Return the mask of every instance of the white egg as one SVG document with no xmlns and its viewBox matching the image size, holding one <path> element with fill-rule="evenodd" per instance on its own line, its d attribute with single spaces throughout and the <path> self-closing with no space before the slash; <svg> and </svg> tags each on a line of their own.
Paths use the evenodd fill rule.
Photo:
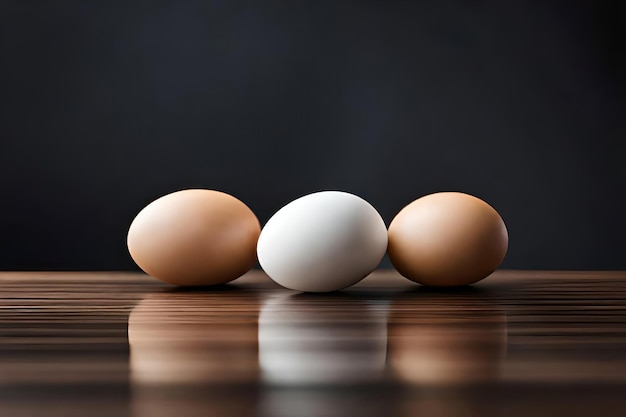
<svg viewBox="0 0 626 417">
<path fill-rule="evenodd" d="M 295 290 L 309 292 L 322 292 L 339 290 L 353 285 L 371 273 L 379 264 L 387 250 L 387 231 L 384 221 L 374 207 L 361 198 L 350 193 L 335 191 L 324 191 L 307 195 L 293 201 L 282 208 L 269 220 L 263 229 L 258 241 L 257 252 L 261 267 L 274 281 L 283 286 Z"/>
</svg>

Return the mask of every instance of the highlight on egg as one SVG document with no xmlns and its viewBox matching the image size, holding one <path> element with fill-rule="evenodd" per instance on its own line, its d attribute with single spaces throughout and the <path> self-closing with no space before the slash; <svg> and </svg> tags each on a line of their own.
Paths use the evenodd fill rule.
<svg viewBox="0 0 626 417">
<path fill-rule="evenodd" d="M 148 205 L 136 215 L 128 231 L 127 244 L 130 255 L 139 267 L 148 274 L 167 283 L 184 286 L 215 285 L 232 281 L 250 270 L 256 262 L 256 245 L 260 232 L 260 223 L 252 210 L 241 201 L 230 195 L 219 191 L 203 189 L 189 189 L 172 193 L 159 198 Z"/>
<path fill-rule="evenodd" d="M 508 247 L 508 234 L 504 221 L 496 210 L 483 200 L 467 194 L 456 192 L 441 192 L 422 197 L 405 206 L 393 219 L 388 229 L 389 243 L 388 250 L 390 261 L 401 275 L 420 284 L 431 286 L 453 286 L 470 285 L 486 277 L 496 270 L 505 257 Z"/>
<path fill-rule="evenodd" d="M 381 261 L 387 248 L 387 231 L 385 223 L 375 208 L 362 198 L 349 193 L 338 191 L 323 191 L 304 196 L 289 203 L 273 215 L 264 227 L 258 240 L 257 253 L 260 265 L 270 278 L 282 286 L 294 290 L 306 292 L 323 292 L 339 290 L 353 285 L 374 271 Z"/>
</svg>

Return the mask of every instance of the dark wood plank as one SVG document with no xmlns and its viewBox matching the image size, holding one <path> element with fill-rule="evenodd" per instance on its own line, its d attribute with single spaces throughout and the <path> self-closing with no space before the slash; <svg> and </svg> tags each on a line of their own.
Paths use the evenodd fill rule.
<svg viewBox="0 0 626 417">
<path fill-rule="evenodd" d="M 257 270 L 230 284 L 213 288 L 187 289 L 168 286 L 140 273 L 84 273 L 0 272 L 0 416 L 72 416 L 261 415 L 265 416 L 438 415 L 626 415 L 626 272 L 500 271 L 473 287 L 453 290 L 432 290 L 407 281 L 392 271 L 378 271 L 351 289 L 331 294 L 301 294 L 282 289 Z"/>
</svg>

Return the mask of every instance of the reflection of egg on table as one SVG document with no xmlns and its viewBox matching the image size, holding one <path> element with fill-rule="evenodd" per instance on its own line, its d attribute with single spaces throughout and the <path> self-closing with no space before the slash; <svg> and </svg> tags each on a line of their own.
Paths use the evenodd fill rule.
<svg viewBox="0 0 626 417">
<path fill-rule="evenodd" d="M 342 296 L 321 297 L 305 294 L 299 294 L 290 296 L 279 295 L 271 298 L 264 303 L 259 318 L 259 361 L 264 381 L 275 384 L 288 385 L 367 382 L 382 377 L 385 368 L 387 333 L 384 307 L 369 302 Z"/>
<path fill-rule="evenodd" d="M 258 377 L 257 326 L 258 307 L 257 293 L 234 285 L 209 292 L 194 292 L 182 290 L 149 294 L 130 313 L 128 325 L 128 336 L 130 347 L 130 376 L 132 391 L 132 413 L 134 417 L 168 417 L 192 412 L 196 415 L 252 415 L 256 406 L 255 390 L 249 388 L 249 382 L 255 382 Z"/>
<path fill-rule="evenodd" d="M 130 351 L 131 376 L 134 383 L 148 384 L 171 383 L 204 383 L 234 381 L 246 381 L 256 377 L 258 372 L 257 349 L 257 330 L 256 319 L 258 312 L 257 295 L 249 291 L 233 289 L 208 293 L 190 292 L 167 292 L 148 295 L 134 308 L 129 317 L 128 332 Z"/>
<path fill-rule="evenodd" d="M 475 382 L 498 379 L 502 360 L 506 354 L 507 344 L 506 315 L 495 305 L 489 302 L 489 298 L 478 291 L 472 291 L 460 293 L 435 293 L 421 290 L 401 295 L 393 302 L 389 319 L 389 362 L 396 376 L 401 380 L 413 383 L 452 383 Z"/>
<path fill-rule="evenodd" d="M 392 221 L 389 227 L 389 257 L 395 268 L 405 277 L 421 284 L 432 286 L 455 286 L 472 284 L 484 278 L 496 270 L 504 258 L 508 247 L 508 236 L 506 226 L 497 211 L 485 202 L 471 195 L 455 192 L 444 192 L 429 195 L 419 198 L 402 209 Z"/>
<path fill-rule="evenodd" d="M 245 204 L 234 197 L 218 191 L 198 189 L 192 189 L 172 193 L 155 200 L 143 209 L 136 217 L 129 228 L 127 242 L 130 254 L 139 267 L 152 276 L 166 282 L 178 285 L 212 285 L 224 283 L 236 279 L 252 268 L 256 261 L 256 245 L 260 230 L 260 225 L 255 215 Z"/>
</svg>

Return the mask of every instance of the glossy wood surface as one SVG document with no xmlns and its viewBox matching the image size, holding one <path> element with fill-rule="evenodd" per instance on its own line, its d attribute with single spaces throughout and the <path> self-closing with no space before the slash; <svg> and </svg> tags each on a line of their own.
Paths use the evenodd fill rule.
<svg viewBox="0 0 626 417">
<path fill-rule="evenodd" d="M 136 417 L 185 416 L 491 416 L 626 416 L 626 272 L 572 272 L 500 271 L 473 287 L 442 291 L 431 290 L 409 282 L 391 271 L 378 271 L 353 288 L 332 294 L 299 294 L 276 286 L 261 272 L 255 270 L 231 284 L 215 288 L 183 289 L 166 285 L 139 273 L 82 273 L 0 272 L 0 416 L 132 416 Z"/>
</svg>

